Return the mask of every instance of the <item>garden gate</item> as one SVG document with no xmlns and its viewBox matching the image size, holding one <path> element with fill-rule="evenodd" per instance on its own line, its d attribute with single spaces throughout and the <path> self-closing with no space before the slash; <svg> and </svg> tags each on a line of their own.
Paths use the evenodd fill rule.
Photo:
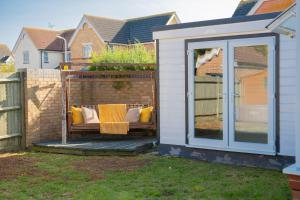
<svg viewBox="0 0 300 200">
<path fill-rule="evenodd" d="M 24 131 L 24 120 L 23 91 L 23 74 L 20 72 L 16 72 L 14 73 L 0 73 L 0 151 L 4 151 L 15 150 L 20 149 L 22 145 L 22 135 Z"/>
</svg>

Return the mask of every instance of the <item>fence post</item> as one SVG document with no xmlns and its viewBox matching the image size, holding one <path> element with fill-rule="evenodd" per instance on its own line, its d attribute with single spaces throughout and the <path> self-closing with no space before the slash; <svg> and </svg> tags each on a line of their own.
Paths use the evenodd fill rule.
<svg viewBox="0 0 300 200">
<path fill-rule="evenodd" d="M 25 93 L 27 85 L 25 82 L 26 80 L 26 71 L 19 72 L 20 80 L 20 93 L 21 111 L 21 132 L 22 136 L 21 141 L 21 148 L 23 151 L 26 147 L 26 139 L 27 135 L 26 128 L 26 116 L 25 105 L 26 105 L 25 101 L 26 101 L 25 97 Z"/>
</svg>

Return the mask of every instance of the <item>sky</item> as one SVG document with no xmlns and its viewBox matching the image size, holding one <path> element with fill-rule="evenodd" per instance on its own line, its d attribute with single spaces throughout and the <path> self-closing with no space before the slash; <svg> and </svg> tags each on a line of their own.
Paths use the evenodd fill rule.
<svg viewBox="0 0 300 200">
<path fill-rule="evenodd" d="M 36 27 L 47 28 L 51 27 L 57 30 L 75 28 L 84 14 L 88 14 L 119 19 L 124 19 L 156 14 L 165 12 L 176 11 L 182 23 L 183 22 L 200 21 L 212 19 L 231 17 L 240 0 L 0 0 L 0 43 L 7 44 L 10 49 L 12 49 L 21 31 L 22 27 Z"/>
</svg>

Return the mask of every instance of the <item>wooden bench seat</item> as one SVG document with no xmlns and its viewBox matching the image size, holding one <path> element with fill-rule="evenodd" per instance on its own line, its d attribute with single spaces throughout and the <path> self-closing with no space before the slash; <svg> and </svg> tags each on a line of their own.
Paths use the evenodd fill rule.
<svg viewBox="0 0 300 200">
<path fill-rule="evenodd" d="M 99 123 L 86 124 L 74 125 L 72 122 L 72 112 L 68 112 L 67 114 L 68 132 L 69 134 L 73 133 L 77 133 L 84 134 L 88 132 L 95 132 L 99 133 L 100 131 L 100 127 Z M 151 122 L 147 123 L 142 123 L 138 122 L 136 123 L 129 123 L 129 127 L 130 131 L 132 130 L 139 129 L 143 129 L 153 131 L 157 130 L 156 129 L 156 118 L 155 109 L 153 109 L 151 120 Z M 127 107 L 130 108 L 139 107 L 143 107 L 143 108 L 148 106 L 150 105 L 136 104 L 128 104 Z M 95 109 L 97 112 L 99 117 L 99 115 L 97 106 L 93 105 L 89 105 L 85 106 L 83 105 L 79 105 L 81 106 L 74 106 L 77 107 L 86 107 Z"/>
</svg>

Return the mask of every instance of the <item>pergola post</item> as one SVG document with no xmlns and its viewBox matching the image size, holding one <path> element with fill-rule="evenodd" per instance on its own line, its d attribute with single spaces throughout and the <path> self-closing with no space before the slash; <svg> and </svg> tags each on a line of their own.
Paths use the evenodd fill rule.
<svg viewBox="0 0 300 200">
<path fill-rule="evenodd" d="M 291 190 L 292 188 L 293 195 L 293 199 L 296 200 L 300 200 L 300 80 L 298 77 L 296 80 L 296 91 L 295 120 L 295 164 L 288 167 L 283 170 L 284 173 L 289 175 L 289 180 Z M 296 9 L 297 24 L 296 31 L 296 51 L 297 57 L 296 64 L 297 62 L 296 74 L 300 75 L 300 39 L 299 35 L 300 31 L 300 0 L 297 0 Z"/>
<path fill-rule="evenodd" d="M 62 119 L 62 144 L 67 144 L 67 130 L 66 125 L 67 127 L 66 118 L 66 99 L 65 94 L 66 96 L 65 83 L 65 75 L 62 70 L 62 67 L 61 70 L 61 89 L 62 87 L 61 92 L 61 110 L 62 108 L 61 112 L 62 116 L 61 115 Z"/>
</svg>

